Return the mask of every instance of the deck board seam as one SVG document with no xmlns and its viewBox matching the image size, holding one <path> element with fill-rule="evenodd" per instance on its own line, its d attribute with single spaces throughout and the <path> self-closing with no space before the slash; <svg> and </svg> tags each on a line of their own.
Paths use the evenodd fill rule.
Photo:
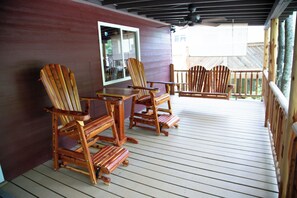
<svg viewBox="0 0 297 198">
<path fill-rule="evenodd" d="M 241 163 L 232 162 L 225 160 L 216 160 L 217 161 L 229 163 L 236 164 L 244 166 L 251 167 L 263 170 L 273 171 L 274 173 L 274 164 L 270 164 L 268 165 L 272 165 L 271 166 L 270 170 L 269 168 L 265 168 L 256 166 L 248 165 Z M 208 159 L 216 161 L 215 160 L 215 159 L 214 158 L 210 158 L 209 156 L 209 158 L 196 155 L 190 155 L 193 156 L 200 158 Z M 145 149 L 144 149 L 136 147 L 130 146 L 131 147 L 142 150 L 146 151 L 150 151 L 151 150 Z M 161 153 L 160 152 L 157 154 L 164 155 L 173 157 L 175 156 L 167 154 Z M 162 150 L 166 150 L 172 152 L 174 152 L 167 149 L 162 148 Z M 187 159 L 189 158 L 181 157 L 179 158 L 182 159 Z M 215 165 L 220 167 L 224 167 L 226 166 L 219 165 Z M 193 160 L 190 161 L 197 162 L 199 161 Z M 180 152 L 179 153 L 187 155 L 185 154 L 187 153 L 182 153 Z M 204 162 L 199 162 L 202 163 L 208 164 Z M 213 165 L 214 164 L 210 163 L 209 164 Z"/>
<path fill-rule="evenodd" d="M 39 197 L 33 194 L 33 193 L 19 185 L 12 181 L 8 181 L 11 183 L 21 189 L 25 191 L 31 195 L 37 198 Z"/>
<path fill-rule="evenodd" d="M 186 180 L 191 181 L 195 183 L 200 183 L 206 185 L 211 186 L 215 188 L 219 188 L 224 190 L 228 190 L 234 192 L 243 194 L 248 195 L 255 196 L 247 193 L 243 193 L 243 192 L 230 189 L 217 186 L 206 183 L 201 182 L 189 179 Z M 132 163 L 131 163 L 132 165 L 145 169 L 158 172 L 161 174 L 165 174 L 171 176 L 172 176 L 174 175 L 163 173 L 165 172 L 159 172 L 161 171 L 154 170 L 144 167 L 136 165 Z M 264 189 L 252 187 L 249 188 L 257 189 L 270 192 L 274 193 L 278 193 L 275 191 Z M 181 179 L 185 179 L 182 177 L 174 176 L 177 177 Z M 236 184 L 239 185 L 243 185 L 241 184 Z"/>
<path fill-rule="evenodd" d="M 34 168 L 33 170 L 51 179 L 61 184 L 62 185 L 66 186 L 74 190 L 86 195 L 90 197 L 94 197 L 95 196 L 91 196 L 91 195 L 84 192 L 76 188 L 74 188 L 70 185 L 63 183 L 56 179 L 49 177 L 45 174 L 39 171 Z"/>
</svg>

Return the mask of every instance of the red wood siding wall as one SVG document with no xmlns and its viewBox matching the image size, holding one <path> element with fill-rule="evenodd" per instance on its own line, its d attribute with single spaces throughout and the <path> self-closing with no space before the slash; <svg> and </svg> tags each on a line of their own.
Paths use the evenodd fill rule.
<svg viewBox="0 0 297 198">
<path fill-rule="evenodd" d="M 0 24 L 1 28 L 0 35 L 0 85 L 1 89 L 0 105 L 1 109 L 0 120 L 0 135 L 0 162 L 4 172 L 4 176 L 8 180 L 51 158 L 51 117 L 42 108 L 51 105 L 39 79 L 39 71 L 45 63 L 59 63 L 67 65 L 75 72 L 79 90 L 81 96 L 87 96 L 94 95 L 95 91 L 102 87 L 101 70 L 99 55 L 98 32 L 97 21 L 101 21 L 136 27 L 140 28 L 141 56 L 146 68 L 147 78 L 151 80 L 169 80 L 169 65 L 171 61 L 171 42 L 169 29 L 157 23 L 109 11 L 96 7 L 66 0 L 14 0 L 12 1 L 0 1 Z M 111 86 L 124 87 L 132 83 L 128 81 Z M 104 105 L 101 103 L 93 106 L 97 109 L 101 109 L 105 112 Z M 130 104 L 126 104 L 126 117 L 129 112 Z M 94 110 L 92 114 L 98 114 Z"/>
</svg>

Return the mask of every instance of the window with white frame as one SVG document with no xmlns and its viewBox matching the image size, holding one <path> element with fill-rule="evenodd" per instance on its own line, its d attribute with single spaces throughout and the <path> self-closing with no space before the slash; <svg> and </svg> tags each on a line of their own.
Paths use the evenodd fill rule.
<svg viewBox="0 0 297 198">
<path fill-rule="evenodd" d="M 103 81 L 103 85 L 107 85 L 127 80 L 129 80 L 130 76 L 127 67 L 127 62 L 126 64 L 128 58 L 137 58 L 139 61 L 140 59 L 139 29 L 131 27 L 102 22 L 98 22 L 99 38 L 100 51 L 102 72 Z"/>
</svg>

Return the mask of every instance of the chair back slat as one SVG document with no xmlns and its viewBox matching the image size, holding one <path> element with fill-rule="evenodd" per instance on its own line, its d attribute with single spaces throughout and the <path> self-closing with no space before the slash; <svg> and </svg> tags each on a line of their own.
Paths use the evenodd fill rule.
<svg viewBox="0 0 297 198">
<path fill-rule="evenodd" d="M 216 66 L 211 69 L 209 75 L 209 79 L 208 84 L 209 82 L 211 86 L 209 86 L 210 88 L 210 92 L 215 93 L 224 93 L 226 92 L 230 76 L 230 72 L 229 68 L 225 66 L 219 65 L 220 66 Z"/>
<path fill-rule="evenodd" d="M 133 86 L 147 87 L 147 81 L 145 76 L 143 63 L 134 58 L 129 58 L 127 62 L 128 68 L 131 78 Z M 149 92 L 145 90 L 140 90 L 138 97 L 145 95 L 149 95 Z"/>
<path fill-rule="evenodd" d="M 58 64 L 48 64 L 43 67 L 40 73 L 40 76 L 44 86 L 51 101 L 53 106 L 58 109 L 64 110 L 75 111 L 82 111 L 81 107 L 78 92 L 74 75 L 68 68 L 62 65 Z M 64 126 L 65 125 L 74 119 L 70 117 L 60 116 L 61 122 Z"/>
<path fill-rule="evenodd" d="M 65 94 L 66 92 L 67 104 L 68 104 L 70 109 L 77 111 L 81 111 L 81 106 L 76 83 L 74 73 L 72 72 L 67 68 L 63 66 L 62 68 L 61 66 L 63 76 L 61 76 L 61 79 L 63 79 L 63 89 Z"/>
<path fill-rule="evenodd" d="M 188 71 L 188 91 L 202 92 L 204 87 L 204 84 L 206 76 L 206 69 L 202 66 L 192 66 Z"/>
</svg>

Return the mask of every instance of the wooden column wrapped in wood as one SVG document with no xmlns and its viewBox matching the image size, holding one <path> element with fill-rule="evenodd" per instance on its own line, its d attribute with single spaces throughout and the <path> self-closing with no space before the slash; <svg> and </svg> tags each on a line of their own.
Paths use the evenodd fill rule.
<svg viewBox="0 0 297 198">
<path fill-rule="evenodd" d="M 270 40 L 270 28 L 266 29 L 264 31 L 264 55 L 263 66 L 263 70 L 266 70 L 268 68 L 269 62 L 269 55 L 270 43 L 269 38 Z"/>
<path fill-rule="evenodd" d="M 275 83 L 276 69 L 277 56 L 278 38 L 278 25 L 279 21 L 278 18 L 276 18 L 271 20 L 271 31 L 270 36 L 271 34 L 270 41 L 270 50 L 269 67 L 269 81 L 274 81 Z"/>
<path fill-rule="evenodd" d="M 174 82 L 174 64 L 170 64 L 170 82 Z M 171 85 L 170 88 L 170 95 L 174 95 L 175 90 L 173 89 L 175 88 L 174 85 Z"/>
<path fill-rule="evenodd" d="M 289 187 L 288 185 L 289 167 L 289 163 L 288 159 L 290 159 L 289 154 L 290 154 L 289 149 L 289 145 L 290 141 L 293 122 L 296 121 L 297 117 L 297 99 L 296 101 L 297 95 L 297 44 L 297 38 L 296 33 L 295 34 L 294 53 L 292 69 L 291 80 L 291 87 L 290 91 L 289 108 L 287 125 L 287 129 L 284 135 L 284 139 L 283 143 L 284 147 L 281 166 L 280 169 L 284 171 L 282 171 L 281 179 L 281 183 L 282 197 L 287 197 L 287 192 Z M 295 26 L 295 32 L 297 31 L 296 30 L 297 26 Z"/>
<path fill-rule="evenodd" d="M 270 55 L 269 62 L 269 68 L 268 83 L 271 81 L 275 82 L 276 70 L 277 52 L 278 31 L 278 18 L 276 18 L 271 20 L 271 24 L 270 39 L 270 52 L 269 57 Z M 269 108 L 266 108 L 268 107 L 271 101 L 269 101 L 269 98 L 271 97 L 268 96 L 267 107 L 266 107 L 265 120 L 265 127 L 267 127 L 267 121 L 269 113 Z"/>
</svg>

